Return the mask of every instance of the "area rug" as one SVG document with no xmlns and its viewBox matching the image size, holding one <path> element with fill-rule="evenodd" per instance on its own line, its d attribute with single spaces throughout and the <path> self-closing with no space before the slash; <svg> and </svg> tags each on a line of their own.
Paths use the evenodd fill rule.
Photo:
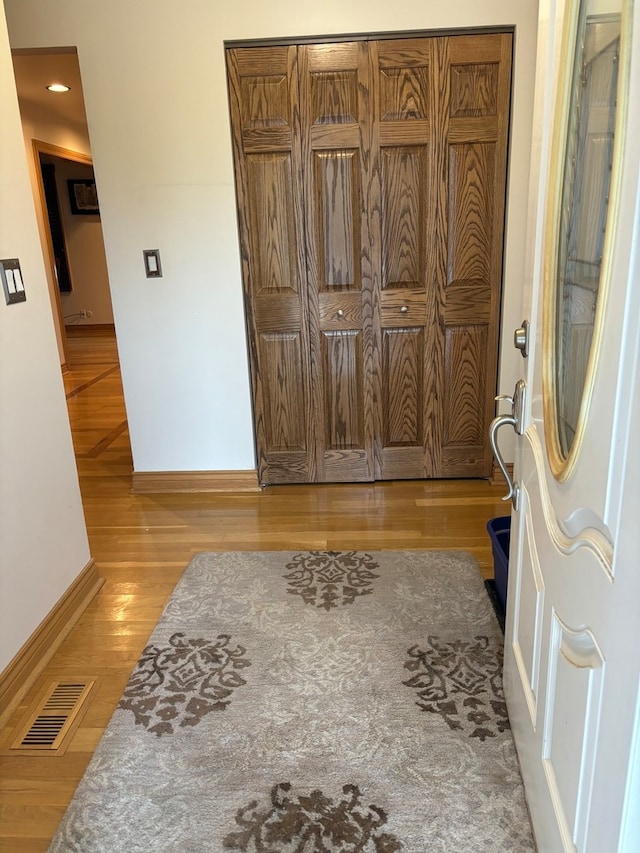
<svg viewBox="0 0 640 853">
<path fill-rule="evenodd" d="M 502 690 L 502 635 L 473 557 L 462 552 L 316 551 L 312 552 L 206 553 L 196 556 L 186 570 L 151 637 L 49 850 L 85 853 L 128 851 L 180 853 L 392 853 L 529 851 L 535 850 Z"/>
</svg>

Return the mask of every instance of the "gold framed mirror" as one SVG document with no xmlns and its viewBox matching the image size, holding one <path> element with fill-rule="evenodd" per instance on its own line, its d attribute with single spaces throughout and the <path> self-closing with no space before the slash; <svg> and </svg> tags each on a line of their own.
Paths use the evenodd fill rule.
<svg viewBox="0 0 640 853">
<path fill-rule="evenodd" d="M 547 224 L 544 285 L 543 384 L 545 433 L 549 463 L 555 478 L 563 482 L 570 476 L 580 451 L 586 416 L 589 408 L 602 331 L 603 317 L 609 283 L 610 251 L 614 232 L 620 171 L 622 127 L 626 110 L 626 26 L 630 0 L 575 0 L 569 4 L 561 63 L 565 76 L 556 115 Z"/>
</svg>

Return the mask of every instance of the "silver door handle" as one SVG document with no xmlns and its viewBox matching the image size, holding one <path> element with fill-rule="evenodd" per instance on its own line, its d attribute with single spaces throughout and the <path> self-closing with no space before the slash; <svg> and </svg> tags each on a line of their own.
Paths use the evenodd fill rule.
<svg viewBox="0 0 640 853">
<path fill-rule="evenodd" d="M 526 388 L 524 380 L 520 379 L 516 384 L 513 396 L 500 395 L 495 398 L 496 402 L 505 401 L 511 403 L 511 413 L 497 416 L 490 424 L 489 435 L 491 448 L 497 463 L 508 485 L 508 493 L 501 499 L 505 501 L 511 500 L 515 509 L 518 510 L 519 486 L 512 478 L 504 462 L 497 443 L 497 432 L 502 426 L 509 425 L 513 427 L 517 434 L 522 435 L 524 431 L 524 415 Z"/>
<path fill-rule="evenodd" d="M 497 431 L 503 426 L 510 425 L 516 428 L 516 418 L 509 415 L 502 415 L 497 417 L 491 422 L 489 430 L 489 438 L 492 451 L 498 465 L 507 483 L 508 489 L 508 493 L 501 499 L 505 502 L 511 500 L 516 511 L 518 506 L 519 487 L 513 480 L 505 464 L 497 444 Z"/>
</svg>

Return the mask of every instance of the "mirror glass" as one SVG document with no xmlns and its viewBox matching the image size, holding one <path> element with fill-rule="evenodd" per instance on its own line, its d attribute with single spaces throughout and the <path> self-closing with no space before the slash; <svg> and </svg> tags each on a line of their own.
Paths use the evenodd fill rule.
<svg viewBox="0 0 640 853">
<path fill-rule="evenodd" d="M 556 287 L 555 374 L 557 430 L 561 453 L 565 460 L 571 449 L 577 429 L 592 343 L 602 275 L 602 261 L 609 206 L 616 111 L 621 22 L 620 1 L 582 0 L 578 17 L 578 30 L 573 63 L 568 114 L 557 251 Z"/>
</svg>

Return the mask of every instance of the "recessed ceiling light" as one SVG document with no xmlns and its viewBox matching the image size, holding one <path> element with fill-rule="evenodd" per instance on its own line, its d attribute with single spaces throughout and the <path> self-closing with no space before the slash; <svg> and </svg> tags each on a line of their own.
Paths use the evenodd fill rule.
<svg viewBox="0 0 640 853">
<path fill-rule="evenodd" d="M 57 93 L 62 93 L 70 91 L 70 87 L 60 83 L 53 83 L 46 87 L 49 91 Z"/>
</svg>

